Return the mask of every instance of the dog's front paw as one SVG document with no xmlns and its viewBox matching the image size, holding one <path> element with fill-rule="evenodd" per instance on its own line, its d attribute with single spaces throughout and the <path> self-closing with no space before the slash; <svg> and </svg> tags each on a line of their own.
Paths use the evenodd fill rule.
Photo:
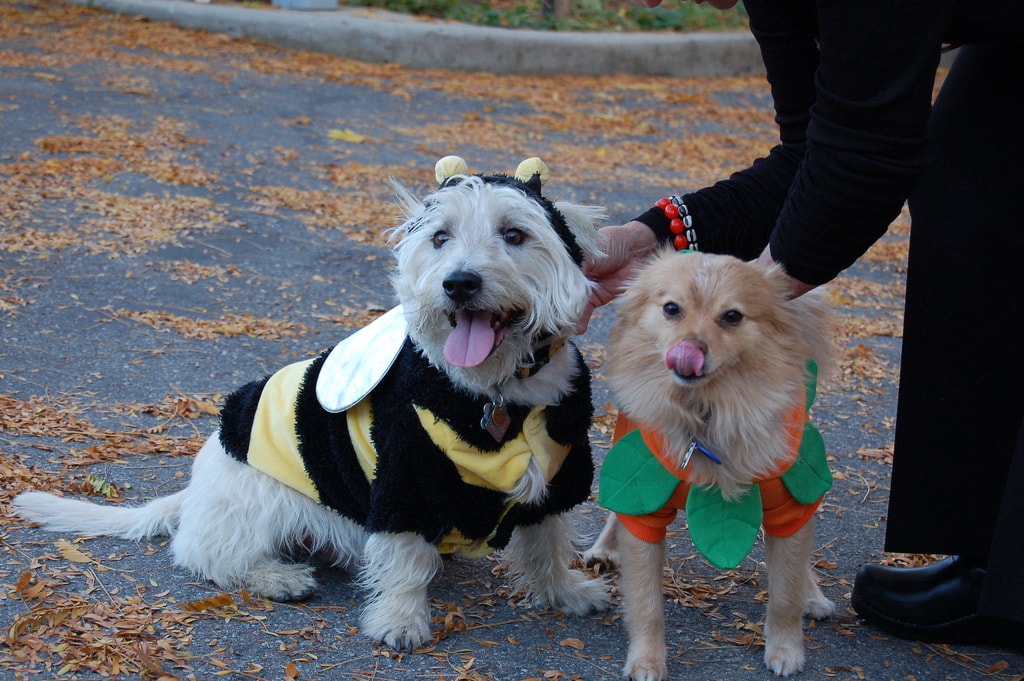
<svg viewBox="0 0 1024 681">
<path fill-rule="evenodd" d="M 635 658 L 630 654 L 623 671 L 629 680 L 634 681 L 664 681 L 667 677 L 667 667 L 665 657 L 641 657 Z"/>
<path fill-rule="evenodd" d="M 440 567 L 441 558 L 436 548 L 414 533 L 382 534 L 369 535 L 364 551 L 364 563 L 360 578 L 361 583 L 371 592 L 362 615 L 362 630 L 364 634 L 399 650 L 410 650 L 427 642 L 431 638 L 430 619 L 430 607 L 427 596 L 427 586 Z"/>
<path fill-rule="evenodd" d="M 801 631 L 800 639 L 795 641 L 791 640 L 780 641 L 775 637 L 768 636 L 766 640 L 766 647 L 764 659 L 766 665 L 776 676 L 787 677 L 803 671 L 805 656 Z"/>
<path fill-rule="evenodd" d="M 376 607 L 370 606 L 364 611 L 361 624 L 362 633 L 373 640 L 377 640 L 399 651 L 407 650 L 411 651 L 431 640 L 431 632 L 428 609 L 424 608 L 422 613 L 418 607 L 414 610 L 407 608 L 390 608 L 377 603 Z"/>
</svg>

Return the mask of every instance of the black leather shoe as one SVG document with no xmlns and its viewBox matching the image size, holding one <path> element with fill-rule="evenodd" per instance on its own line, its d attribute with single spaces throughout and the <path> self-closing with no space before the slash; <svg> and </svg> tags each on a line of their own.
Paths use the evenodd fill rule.
<svg viewBox="0 0 1024 681">
<path fill-rule="evenodd" d="M 898 637 L 923 641 L 956 644 L 977 643 L 1013 647 L 1024 647 L 1024 624 L 976 614 L 985 573 L 984 563 L 972 559 L 952 557 L 927 566 L 916 568 L 899 568 L 873 564 L 863 565 L 856 577 L 851 603 L 857 614 L 873 625 Z"/>
</svg>

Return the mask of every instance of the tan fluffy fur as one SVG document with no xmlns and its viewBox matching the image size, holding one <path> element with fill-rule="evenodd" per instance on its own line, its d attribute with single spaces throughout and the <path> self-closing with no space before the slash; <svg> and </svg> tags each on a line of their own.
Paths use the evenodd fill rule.
<svg viewBox="0 0 1024 681">
<path fill-rule="evenodd" d="M 618 316 L 610 337 L 607 376 L 618 406 L 634 420 L 660 430 L 679 464 L 693 437 L 722 455 L 721 466 L 700 455 L 691 458 L 691 479 L 719 485 L 727 499 L 742 494 L 741 486 L 774 469 L 790 449 L 782 419 L 785 411 L 803 397 L 806 360 L 813 357 L 820 366 L 820 376 L 826 376 L 833 365 L 829 329 L 829 311 L 820 296 L 811 294 L 789 301 L 789 283 L 782 271 L 724 256 L 667 251 L 659 254 L 640 272 L 618 304 Z M 660 585 L 665 545 L 646 543 L 634 537 L 612 516 L 594 547 L 586 555 L 587 561 L 621 565 L 620 579 L 630 643 L 625 673 L 637 681 L 653 681 L 666 678 L 663 599 Z M 765 662 L 774 673 L 787 676 L 803 669 L 802 614 L 822 617 L 832 613 L 833 605 L 821 594 L 810 567 L 814 530 L 813 518 L 800 532 L 783 539 L 767 537 L 769 588 Z M 705 348 L 702 375 L 688 379 L 676 375 L 666 364 L 666 352 L 685 339 Z"/>
</svg>

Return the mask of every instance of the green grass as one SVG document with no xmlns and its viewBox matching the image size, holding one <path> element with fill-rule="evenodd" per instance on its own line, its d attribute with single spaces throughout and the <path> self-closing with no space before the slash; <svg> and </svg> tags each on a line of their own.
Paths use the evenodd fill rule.
<svg viewBox="0 0 1024 681">
<path fill-rule="evenodd" d="M 653 10 L 643 7 L 638 0 L 623 2 L 603 2 L 599 0 L 573 0 L 569 16 L 563 19 L 542 15 L 540 0 L 468 2 L 453 0 L 342 0 L 346 5 L 378 7 L 396 12 L 414 14 L 486 26 L 548 30 L 617 31 L 680 31 L 735 30 L 747 28 L 746 15 L 741 4 L 732 10 L 722 11 L 686 0 L 665 0 L 661 6 Z"/>
</svg>

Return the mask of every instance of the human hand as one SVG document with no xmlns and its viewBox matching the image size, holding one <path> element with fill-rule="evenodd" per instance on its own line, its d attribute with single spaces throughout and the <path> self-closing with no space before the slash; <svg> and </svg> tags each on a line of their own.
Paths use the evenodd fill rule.
<svg viewBox="0 0 1024 681">
<path fill-rule="evenodd" d="M 578 327 L 578 333 L 584 332 L 595 309 L 610 302 L 625 290 L 626 283 L 633 277 L 636 270 L 658 246 L 657 238 L 648 226 L 638 221 L 633 221 L 624 225 L 608 226 L 601 229 L 598 236 L 598 245 L 604 256 L 586 263 L 585 272 L 595 285 Z"/>
</svg>

